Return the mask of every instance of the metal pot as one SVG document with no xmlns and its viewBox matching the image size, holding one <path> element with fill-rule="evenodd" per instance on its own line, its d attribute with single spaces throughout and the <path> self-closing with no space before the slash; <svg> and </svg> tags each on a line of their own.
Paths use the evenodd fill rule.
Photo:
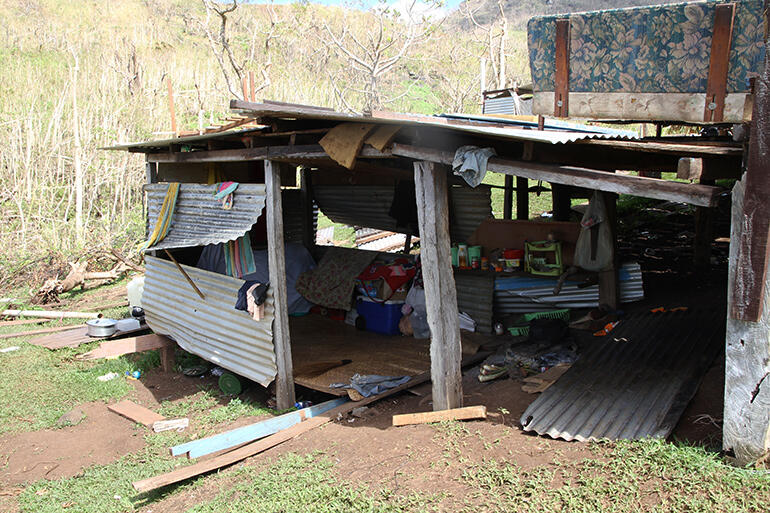
<svg viewBox="0 0 770 513">
<path fill-rule="evenodd" d="M 112 319 L 102 318 L 93 319 L 86 322 L 87 326 L 87 335 L 91 337 L 98 337 L 100 338 L 112 336 L 116 331 L 116 327 L 117 321 Z"/>
</svg>

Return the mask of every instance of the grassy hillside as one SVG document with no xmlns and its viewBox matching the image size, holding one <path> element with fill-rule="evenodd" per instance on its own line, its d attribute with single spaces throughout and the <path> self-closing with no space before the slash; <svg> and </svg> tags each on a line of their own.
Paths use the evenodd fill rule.
<svg viewBox="0 0 770 513">
<path fill-rule="evenodd" d="M 201 118 L 206 126 L 225 117 L 232 93 L 212 51 L 207 32 L 218 34 L 219 22 L 200 2 L 177 0 L 0 0 L 0 24 L 4 32 L 0 47 L 0 135 L 5 143 L 0 150 L 0 212 L 3 229 L 0 250 L 0 283 L 23 262 L 53 255 L 62 260 L 102 246 L 132 246 L 142 233 L 141 187 L 145 169 L 139 156 L 97 149 L 118 142 L 170 136 L 170 121 L 165 80 L 170 77 L 174 86 L 176 116 L 181 129 L 196 129 Z M 328 106 L 341 110 L 363 108 L 365 84 L 350 62 L 330 45 L 323 25 L 339 35 L 344 27 L 365 42 L 377 25 L 372 13 L 303 3 L 283 6 L 243 5 L 228 17 L 229 42 L 235 57 L 260 78 L 264 69 L 270 83 L 257 95 L 262 98 Z M 478 112 L 479 59 L 488 53 L 486 36 L 470 30 L 458 31 L 445 23 L 410 45 L 403 59 L 377 82 L 386 109 L 427 113 L 454 111 Z M 529 80 L 524 31 L 510 30 L 506 50 L 506 80 L 522 82 Z M 76 237 L 75 168 L 79 160 L 83 170 L 83 238 Z M 386 20 L 386 37 L 397 37 L 404 32 L 403 21 L 396 17 Z"/>
</svg>

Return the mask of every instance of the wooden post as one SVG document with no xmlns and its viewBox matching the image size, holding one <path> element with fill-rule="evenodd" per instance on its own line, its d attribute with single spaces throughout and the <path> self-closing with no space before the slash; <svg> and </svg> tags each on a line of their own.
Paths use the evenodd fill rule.
<svg viewBox="0 0 770 513">
<path fill-rule="evenodd" d="M 430 346 L 433 407 L 435 411 L 463 407 L 461 363 L 462 356 L 455 282 L 451 264 L 447 172 L 445 167 L 431 162 L 414 162 L 415 183 L 421 244 L 421 256 L 428 324 L 431 332 L 431 342 Z"/>
<path fill-rule="evenodd" d="M 600 305 L 605 305 L 613 309 L 618 309 L 620 304 L 619 297 L 618 265 L 617 258 L 617 229 L 616 225 L 617 219 L 616 209 L 617 195 L 613 193 L 603 192 L 607 213 L 607 218 L 606 222 L 610 223 L 612 237 L 613 253 L 613 263 L 612 268 L 599 272 L 599 301 Z"/>
<path fill-rule="evenodd" d="M 770 238 L 770 207 L 767 200 L 770 189 L 770 177 L 767 171 L 770 166 L 770 57 L 766 51 L 763 69 L 756 81 L 748 155 L 745 176 L 733 187 L 733 193 L 728 283 L 728 313 L 725 354 L 725 385 L 723 423 L 723 448 L 734 453 L 738 464 L 742 465 L 764 458 L 766 462 L 770 451 L 770 283 L 770 273 L 767 273 Z M 765 0 L 765 28 L 770 22 L 770 0 Z M 765 36 L 766 47 L 769 40 L 767 30 Z"/>
<path fill-rule="evenodd" d="M 278 410 L 294 407 L 295 398 L 288 312 L 288 299 L 286 283 L 285 253 L 283 221 L 281 186 L 281 163 L 265 160 L 265 170 L 268 253 L 268 263 L 271 288 L 273 292 L 274 305 L 273 337 L 277 368 L 276 387 L 276 397 Z"/>
<path fill-rule="evenodd" d="M 558 221 L 568 221 L 570 216 L 571 206 L 570 190 L 568 186 L 551 183 L 552 195 L 553 220 Z"/>
<path fill-rule="evenodd" d="M 516 180 L 516 193 L 517 215 L 518 220 L 529 220 L 529 184 L 527 178 L 517 177 Z"/>
<path fill-rule="evenodd" d="M 513 175 L 505 175 L 504 180 L 504 198 L 503 215 L 503 219 L 512 220 L 513 189 Z"/>
<path fill-rule="evenodd" d="M 695 234 L 693 254 L 693 263 L 697 273 L 704 273 L 709 271 L 711 266 L 711 253 L 713 237 L 714 208 L 704 207 L 696 207 L 695 218 Z M 714 180 L 700 180 L 700 184 L 710 185 L 714 185 Z"/>
<path fill-rule="evenodd" d="M 310 169 L 306 168 L 301 168 L 300 188 L 302 197 L 303 219 L 302 230 L 303 244 L 308 250 L 312 252 L 314 248 L 316 240 L 316 227 L 314 221 L 313 196 L 311 175 Z"/>
</svg>

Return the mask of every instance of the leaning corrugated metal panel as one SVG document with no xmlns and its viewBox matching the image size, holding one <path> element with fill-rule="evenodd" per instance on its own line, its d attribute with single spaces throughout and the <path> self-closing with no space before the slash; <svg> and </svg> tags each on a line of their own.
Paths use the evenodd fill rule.
<svg viewBox="0 0 770 513">
<path fill-rule="evenodd" d="M 528 407 L 520 419 L 524 429 L 553 437 L 574 440 L 665 438 L 671 433 L 709 366 L 719 352 L 724 340 L 724 315 L 720 312 L 678 312 L 661 314 L 646 314 L 623 320 L 610 334 L 592 344 L 571 368 Z"/>
<path fill-rule="evenodd" d="M 206 298 L 202 300 L 190 286 L 173 263 L 147 255 L 145 285 L 142 300 L 148 325 L 158 334 L 168 335 L 184 349 L 222 367 L 266 386 L 274 379 L 276 372 L 275 356 L 272 336 L 273 306 L 272 292 L 268 293 L 264 319 L 258 322 L 245 312 L 234 309 L 239 289 L 244 282 L 238 279 L 187 266 L 182 266 Z"/>
<path fill-rule="evenodd" d="M 265 184 L 240 184 L 234 193 L 233 204 L 230 210 L 222 209 L 222 201 L 214 199 L 215 185 L 181 184 L 169 232 L 162 241 L 149 249 L 166 249 L 207 245 L 233 240 L 247 232 L 258 219 L 265 205 Z M 147 184 L 145 188 L 148 198 L 148 227 L 154 227 L 168 188 L 168 184 Z"/>
</svg>

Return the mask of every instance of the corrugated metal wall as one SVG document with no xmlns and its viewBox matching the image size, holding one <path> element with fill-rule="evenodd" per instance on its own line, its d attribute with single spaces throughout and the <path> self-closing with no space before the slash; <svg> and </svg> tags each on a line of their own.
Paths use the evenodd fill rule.
<svg viewBox="0 0 770 513">
<path fill-rule="evenodd" d="M 146 260 L 146 276 L 142 301 L 148 325 L 157 333 L 171 337 L 184 349 L 222 367 L 266 386 L 275 378 L 276 368 L 272 332 L 274 312 L 272 291 L 268 293 L 264 319 L 258 322 L 253 320 L 247 313 L 234 308 L 239 288 L 244 282 L 238 279 L 186 266 L 182 266 L 204 295 L 204 300 L 198 296 L 173 263 L 147 255 Z"/>
<path fill-rule="evenodd" d="M 455 279 L 457 294 L 458 309 L 468 314 L 476 322 L 477 332 L 487 334 L 492 333 L 493 325 L 493 298 L 494 276 L 490 275 L 485 275 L 461 273 L 455 273 Z"/>
<path fill-rule="evenodd" d="M 151 249 L 166 249 L 198 246 L 219 243 L 233 240 L 242 235 L 257 221 L 265 205 L 265 184 L 240 184 L 234 194 L 233 207 L 229 210 L 223 210 L 221 201 L 212 198 L 216 185 L 186 184 L 181 184 L 169 232 L 165 238 Z M 148 201 L 148 229 L 153 230 L 161 209 L 169 184 L 145 184 Z"/>
<path fill-rule="evenodd" d="M 402 233 L 414 233 L 406 228 L 397 228 L 395 219 L 388 214 L 394 197 L 394 186 L 334 185 L 316 185 L 314 189 L 314 195 L 322 213 L 335 222 L 353 226 L 361 226 Z M 450 232 L 453 242 L 465 242 L 483 220 L 491 216 L 491 189 L 486 186 L 480 186 L 474 189 L 467 187 L 451 187 L 450 192 Z"/>
<path fill-rule="evenodd" d="M 302 202 L 302 191 L 298 189 L 284 189 L 282 192 L 282 202 L 284 226 L 284 234 L 285 242 L 303 243 L 303 226 L 304 208 Z M 317 229 L 318 210 L 318 206 L 314 203 L 313 210 L 313 240 Z"/>
</svg>

